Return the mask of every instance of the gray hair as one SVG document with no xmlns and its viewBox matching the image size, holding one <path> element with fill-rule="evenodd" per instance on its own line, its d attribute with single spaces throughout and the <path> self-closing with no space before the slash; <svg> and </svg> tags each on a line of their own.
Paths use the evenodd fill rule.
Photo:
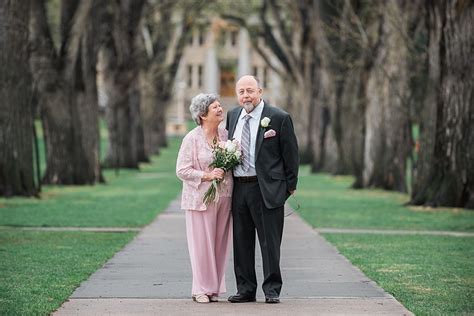
<svg viewBox="0 0 474 316">
<path fill-rule="evenodd" d="M 201 125 L 201 116 L 205 116 L 207 115 L 209 106 L 217 100 L 220 98 L 217 94 L 207 94 L 201 93 L 192 98 L 191 104 L 189 108 L 193 119 L 196 123 L 197 125 Z"/>
</svg>

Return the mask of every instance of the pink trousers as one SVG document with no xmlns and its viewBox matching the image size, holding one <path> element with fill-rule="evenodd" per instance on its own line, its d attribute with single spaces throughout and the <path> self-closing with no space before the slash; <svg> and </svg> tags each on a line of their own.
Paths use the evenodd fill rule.
<svg viewBox="0 0 474 316">
<path fill-rule="evenodd" d="M 186 228 L 188 247 L 192 269 L 193 278 L 192 287 L 192 295 L 202 294 L 215 295 L 221 294 L 226 292 L 225 281 L 225 271 L 232 233 L 231 214 L 231 197 L 221 197 L 217 203 L 211 203 L 205 211 L 186 210 Z"/>
</svg>

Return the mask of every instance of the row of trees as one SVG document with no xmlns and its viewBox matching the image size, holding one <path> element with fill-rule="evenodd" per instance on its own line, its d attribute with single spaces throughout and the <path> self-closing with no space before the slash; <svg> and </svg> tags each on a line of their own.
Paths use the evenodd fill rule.
<svg viewBox="0 0 474 316">
<path fill-rule="evenodd" d="M 103 180 L 99 158 L 99 117 L 97 101 L 97 68 L 101 71 L 104 92 L 108 99 L 106 118 L 109 135 L 109 146 L 103 166 L 120 168 L 135 168 L 165 144 L 165 109 L 172 96 L 173 84 L 186 41 L 194 25 L 202 15 L 219 13 L 222 17 L 248 30 L 253 47 L 286 84 L 287 100 L 284 104 L 295 120 L 304 162 L 310 163 L 313 171 L 355 175 L 355 188 L 375 187 L 406 192 L 411 186 L 412 204 L 474 207 L 474 137 L 473 66 L 471 61 L 474 39 L 470 27 L 474 21 L 474 3 L 464 0 L 409 1 L 327 0 L 257 0 L 248 2 L 171 0 L 60 1 L 31 0 L 6 1 L 0 3 L 1 113 L 0 195 L 35 194 L 32 140 L 34 106 L 38 105 L 45 136 L 47 169 L 42 181 L 49 184 L 91 184 Z M 414 126 L 419 128 L 419 141 L 415 145 Z M 412 175 L 411 184 L 406 175 Z"/>
<path fill-rule="evenodd" d="M 103 181 L 101 167 L 138 168 L 139 162 L 148 161 L 149 154 L 158 153 L 161 146 L 166 145 L 164 113 L 171 97 L 172 86 L 185 45 L 197 16 L 204 7 L 205 1 L 155 1 L 135 0 L 103 1 L 83 0 L 77 1 L 13 0 L 0 2 L 1 106 L 0 111 L 1 134 L 0 181 L 0 195 L 37 195 L 40 180 L 34 181 L 35 172 L 33 147 L 34 115 L 40 113 L 46 149 L 46 171 L 40 182 L 47 184 L 92 184 Z M 99 117 L 97 69 L 100 69 L 102 88 L 107 99 L 106 117 L 109 139 L 106 158 L 102 165 L 100 159 Z"/>
<path fill-rule="evenodd" d="M 335 174 L 354 174 L 356 188 L 373 187 L 406 192 L 409 186 L 407 174 L 412 174 L 412 204 L 437 206 L 441 205 L 474 208 L 474 119 L 473 84 L 474 69 L 472 61 L 474 34 L 470 28 L 474 22 L 474 2 L 459 0 L 411 1 L 388 0 L 380 1 L 353 0 L 321 1 L 263 0 L 258 8 L 258 19 L 249 19 L 243 14 L 224 14 L 225 18 L 234 21 L 249 31 L 254 45 L 266 61 L 288 84 L 288 109 L 295 118 L 304 160 L 311 164 L 313 172 L 323 171 Z M 419 143 L 415 144 L 413 132 L 414 126 L 419 126 Z M 414 168 L 407 172 L 409 160 Z"/>
</svg>

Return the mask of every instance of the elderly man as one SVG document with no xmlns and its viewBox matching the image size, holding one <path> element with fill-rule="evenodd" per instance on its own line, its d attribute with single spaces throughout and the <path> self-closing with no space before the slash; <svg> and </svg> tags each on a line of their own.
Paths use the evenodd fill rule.
<svg viewBox="0 0 474 316">
<path fill-rule="evenodd" d="M 234 184 L 232 200 L 234 267 L 238 293 L 228 298 L 231 303 L 255 302 L 257 283 L 255 271 L 255 233 L 257 233 L 262 253 L 264 280 L 262 285 L 266 303 L 278 303 L 282 285 L 282 279 L 280 269 L 280 250 L 284 219 L 284 204 L 287 198 L 296 191 L 299 161 L 297 140 L 290 115 L 262 100 L 262 89 L 257 78 L 250 76 L 244 76 L 236 83 L 236 92 L 240 106 L 228 112 L 227 119 L 228 138 L 240 140 L 243 156 L 243 162 L 233 170 Z"/>
</svg>

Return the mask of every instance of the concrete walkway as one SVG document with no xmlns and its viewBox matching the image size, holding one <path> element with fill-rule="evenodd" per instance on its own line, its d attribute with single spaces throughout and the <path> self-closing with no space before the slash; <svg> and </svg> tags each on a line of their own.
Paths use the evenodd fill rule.
<svg viewBox="0 0 474 316">
<path fill-rule="evenodd" d="M 316 232 L 321 233 L 328 233 L 351 234 L 370 234 L 393 235 L 415 235 L 438 236 L 463 237 L 474 237 L 474 232 L 447 231 L 425 230 L 405 230 L 383 229 L 362 229 L 340 228 L 315 228 Z"/>
<path fill-rule="evenodd" d="M 439 236 L 462 237 L 474 237 L 474 232 L 450 231 L 424 230 L 404 230 L 382 229 L 363 229 L 341 228 L 331 228 L 319 227 L 314 229 L 318 233 L 328 233 L 351 234 L 369 234 L 392 235 L 418 235 Z M 0 226 L 0 230 L 15 230 L 38 231 L 61 231 L 100 232 L 111 232 L 115 233 L 120 232 L 137 232 L 141 230 L 141 228 L 133 227 L 34 227 L 4 226 Z"/>
<path fill-rule="evenodd" d="M 294 213 L 285 219 L 285 228 L 282 249 L 282 260 L 281 264 L 284 283 L 281 295 L 281 304 L 265 304 L 262 290 L 259 288 L 256 303 L 232 304 L 227 302 L 227 296 L 221 298 L 219 303 L 198 304 L 191 301 L 191 272 L 185 236 L 185 225 L 184 212 L 179 210 L 179 204 L 177 199 L 151 224 L 143 229 L 136 238 L 79 287 L 54 315 L 231 315 L 326 315 L 333 314 L 398 315 L 410 315 L 412 314 L 390 295 L 385 292 L 356 268 L 331 245 Z M 226 277 L 228 295 L 234 294 L 236 290 L 232 269 L 232 258 L 230 258 Z M 261 258 L 257 255 L 257 274 L 261 286 L 262 272 Z"/>
</svg>

